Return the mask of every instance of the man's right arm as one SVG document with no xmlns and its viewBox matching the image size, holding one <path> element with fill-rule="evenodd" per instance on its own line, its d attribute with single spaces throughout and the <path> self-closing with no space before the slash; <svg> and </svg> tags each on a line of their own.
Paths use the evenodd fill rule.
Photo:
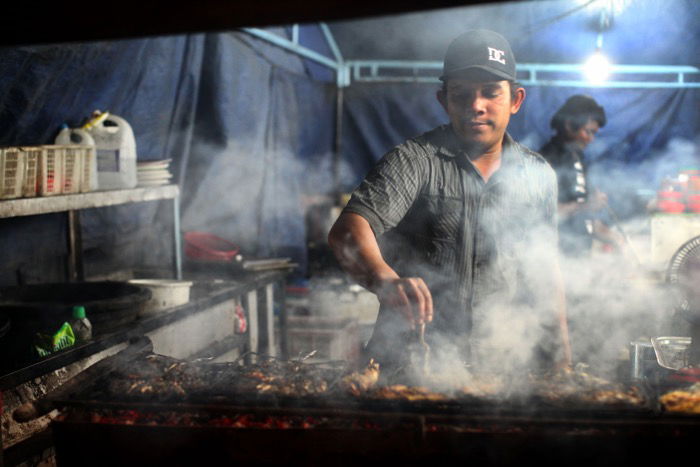
<svg viewBox="0 0 700 467">
<path fill-rule="evenodd" d="M 589 212 L 591 213 L 596 212 L 604 208 L 607 202 L 607 196 L 605 193 L 595 190 L 590 193 L 588 199 L 584 202 L 573 201 L 565 202 L 558 202 L 558 213 L 560 220 L 565 220 L 574 214 L 582 212 Z"/>
<path fill-rule="evenodd" d="M 363 217 L 355 213 L 343 212 L 330 230 L 328 241 L 342 268 L 360 284 L 376 294 L 381 304 L 402 313 L 412 325 L 432 321 L 433 310 L 431 293 L 422 278 L 402 278 L 387 264 L 382 255 L 375 235 L 368 221 Z"/>
</svg>

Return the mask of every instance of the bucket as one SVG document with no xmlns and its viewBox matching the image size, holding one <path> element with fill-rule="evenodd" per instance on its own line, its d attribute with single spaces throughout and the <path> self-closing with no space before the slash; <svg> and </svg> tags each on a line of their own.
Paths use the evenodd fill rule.
<svg viewBox="0 0 700 467">
<path fill-rule="evenodd" d="M 87 130 L 94 140 L 96 149 L 98 186 L 101 190 L 134 188 L 137 184 L 137 158 L 135 138 L 130 126 L 123 118 L 109 113 L 105 118 L 98 119 Z"/>
<path fill-rule="evenodd" d="M 188 303 L 190 297 L 191 281 L 184 281 L 161 279 L 135 279 L 127 281 L 131 284 L 146 288 L 151 291 L 151 297 L 145 304 L 141 312 L 141 316 L 149 316 L 154 315 L 162 311 Z"/>
</svg>

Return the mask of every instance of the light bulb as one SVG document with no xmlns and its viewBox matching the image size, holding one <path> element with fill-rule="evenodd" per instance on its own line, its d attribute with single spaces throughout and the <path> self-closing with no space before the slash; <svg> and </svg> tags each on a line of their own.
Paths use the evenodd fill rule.
<svg viewBox="0 0 700 467">
<path fill-rule="evenodd" d="M 585 62 L 583 71 L 586 78 L 591 84 L 602 84 L 608 79 L 611 69 L 611 65 L 608 59 L 599 51 L 597 51 Z"/>
</svg>

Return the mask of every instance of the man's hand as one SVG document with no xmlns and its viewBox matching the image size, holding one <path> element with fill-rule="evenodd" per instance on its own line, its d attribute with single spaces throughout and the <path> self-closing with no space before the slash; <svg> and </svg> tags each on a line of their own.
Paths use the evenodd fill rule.
<svg viewBox="0 0 700 467">
<path fill-rule="evenodd" d="M 431 293 L 423 279 L 418 277 L 402 278 L 384 261 L 375 236 L 367 220 L 357 214 L 347 213 L 341 215 L 334 225 L 329 235 L 329 243 L 343 269 L 352 275 L 360 284 L 376 294 L 382 305 L 396 310 L 406 317 L 411 326 L 432 321 L 433 315 L 433 305 Z"/>
<path fill-rule="evenodd" d="M 433 305 L 431 293 L 422 278 L 416 277 L 398 278 L 386 280 L 379 283 L 374 289 L 381 304 L 385 306 L 398 311 L 406 318 L 413 328 L 418 324 L 431 322 L 433 318 Z"/>
</svg>

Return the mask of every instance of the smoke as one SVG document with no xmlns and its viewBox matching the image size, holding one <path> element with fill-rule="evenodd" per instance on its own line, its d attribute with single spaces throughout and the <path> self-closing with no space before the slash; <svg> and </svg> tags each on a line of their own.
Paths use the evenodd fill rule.
<svg viewBox="0 0 700 467">
<path fill-rule="evenodd" d="M 700 151 L 698 147 L 700 140 L 693 141 L 682 138 L 671 138 L 663 149 L 651 153 L 644 159 L 632 162 L 625 162 L 605 160 L 602 156 L 592 157 L 589 172 L 589 178 L 593 185 L 606 193 L 610 203 L 622 218 L 648 217 L 647 205 L 652 201 L 664 178 L 675 178 L 683 167 L 700 166 Z M 616 146 L 602 140 L 595 140 L 587 151 L 593 154 L 612 151 L 623 153 L 629 152 L 624 142 Z"/>
<path fill-rule="evenodd" d="M 438 330 L 439 314 L 450 310 L 447 306 L 436 305 L 436 322 L 428 324 L 429 343 L 431 347 L 430 373 L 425 374 L 415 358 L 409 360 L 408 381 L 441 390 L 453 390 L 494 376 L 505 383 L 510 394 L 524 394 L 532 389 L 532 376 L 551 370 L 553 361 L 561 357 L 561 338 L 557 321 L 557 292 L 562 285 L 565 296 L 567 320 L 574 364 L 586 364 L 590 372 L 611 380 L 625 380 L 630 377 L 629 347 L 633 340 L 668 334 L 673 316 L 673 304 L 661 280 L 649 263 L 649 213 L 643 208 L 616 225 L 604 211 L 600 216 L 609 222 L 610 228 L 624 231 L 628 240 L 619 251 L 606 251 L 597 242 L 591 254 L 572 256 L 561 254 L 550 224 L 527 214 L 530 203 L 522 201 L 523 187 L 510 185 L 503 197 L 497 198 L 484 214 L 486 228 L 481 238 L 494 242 L 498 254 L 490 260 L 492 269 L 484 273 L 490 280 L 480 282 L 473 292 L 479 295 L 478 305 L 471 310 L 471 333 L 445 332 L 445 326 Z M 672 141 L 667 152 L 636 168 L 650 180 L 658 174 L 687 163 L 697 154 L 694 146 L 681 141 Z M 422 277 L 430 286 L 436 303 L 456 304 L 454 297 L 444 298 L 445 290 L 438 286 L 455 271 L 440 271 L 424 262 L 413 262 L 411 275 Z M 393 328 L 382 332 L 393 339 L 393 345 L 410 356 L 413 338 L 401 318 L 393 320 Z M 388 261 L 394 252 L 406 260 L 415 261 L 410 244 L 394 243 L 392 251 L 385 248 L 396 238 L 381 238 Z M 628 175 L 616 187 L 621 191 L 608 193 L 612 201 L 637 183 Z M 536 187 L 542 180 L 525 181 Z M 561 271 L 561 284 L 557 283 L 557 270 Z"/>
<path fill-rule="evenodd" d="M 291 148 L 277 147 L 270 149 L 263 148 L 254 141 L 229 141 L 224 147 L 199 144 L 196 149 L 197 153 L 210 155 L 201 159 L 201 165 L 188 168 L 188 173 L 197 179 L 187 181 L 189 193 L 182 214 L 183 230 L 202 230 L 214 233 L 239 245 L 244 255 L 266 257 L 293 254 L 296 260 L 305 261 L 305 257 L 306 229 L 304 218 L 304 194 L 330 190 L 332 182 L 329 168 L 333 157 L 327 153 L 310 156 L 308 160 L 301 159 Z"/>
</svg>

